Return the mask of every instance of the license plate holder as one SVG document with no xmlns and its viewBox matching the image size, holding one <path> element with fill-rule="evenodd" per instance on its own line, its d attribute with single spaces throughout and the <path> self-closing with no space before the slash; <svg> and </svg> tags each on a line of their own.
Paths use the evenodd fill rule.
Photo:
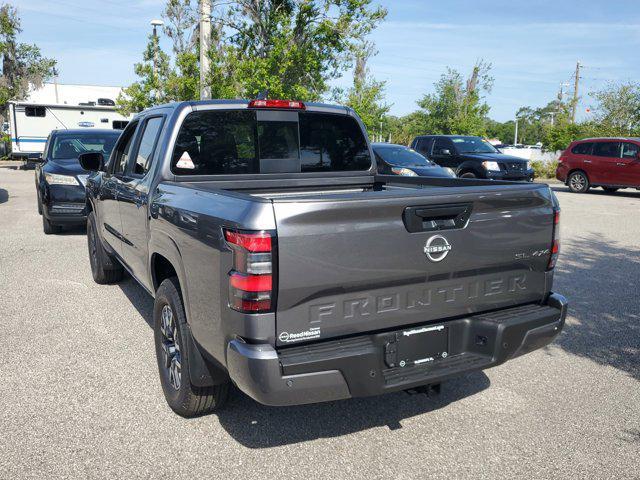
<svg viewBox="0 0 640 480">
<path fill-rule="evenodd" d="M 413 365 L 427 364 L 439 359 L 448 357 L 449 329 L 443 325 L 435 325 L 437 326 L 419 327 L 398 332 L 396 336 L 395 348 L 396 352 L 394 365 L 402 367 Z"/>
</svg>

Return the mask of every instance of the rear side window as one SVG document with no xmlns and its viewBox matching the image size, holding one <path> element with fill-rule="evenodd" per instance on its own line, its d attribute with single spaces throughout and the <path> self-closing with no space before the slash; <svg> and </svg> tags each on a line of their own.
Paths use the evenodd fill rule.
<svg viewBox="0 0 640 480">
<path fill-rule="evenodd" d="M 144 175 L 148 172 L 158 136 L 163 122 L 163 117 L 152 117 L 146 121 L 139 145 L 133 172 L 136 175 Z"/>
<path fill-rule="evenodd" d="M 133 123 L 128 125 L 128 126 L 119 138 L 118 142 L 115 148 L 113 158 L 113 174 L 120 174 L 124 173 L 127 164 L 131 153 L 131 150 L 135 132 L 137 127 L 137 122 Z"/>
<path fill-rule="evenodd" d="M 573 154 L 582 155 L 590 155 L 592 151 L 593 145 L 593 143 L 589 142 L 585 142 L 587 143 L 581 143 L 574 146 L 571 151 Z"/>
<path fill-rule="evenodd" d="M 239 110 L 235 111 L 211 111 L 193 112 L 187 116 L 180 130 L 173 153 L 171 168 L 176 175 L 213 175 L 339 171 L 369 170 L 371 163 L 369 151 L 364 135 L 357 122 L 349 116 L 303 112 L 282 112 Z"/>
<path fill-rule="evenodd" d="M 598 142 L 594 144 L 593 154 L 594 156 L 620 158 L 620 142 Z"/>
<path fill-rule="evenodd" d="M 628 142 L 624 142 L 622 146 L 622 157 L 625 158 L 630 159 L 636 159 L 640 150 L 640 147 L 636 144 Z"/>
</svg>

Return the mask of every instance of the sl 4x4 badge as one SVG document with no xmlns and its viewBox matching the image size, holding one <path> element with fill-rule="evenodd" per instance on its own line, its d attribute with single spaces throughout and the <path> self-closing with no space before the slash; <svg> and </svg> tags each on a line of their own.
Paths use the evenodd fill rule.
<svg viewBox="0 0 640 480">
<path fill-rule="evenodd" d="M 531 254 L 525 252 L 517 253 L 515 254 L 515 258 L 520 260 L 532 258 L 530 257 L 545 257 L 550 254 L 550 250 L 548 249 L 541 249 L 543 250 L 538 250 L 531 252 Z"/>
<path fill-rule="evenodd" d="M 444 236 L 440 235 L 434 235 L 428 239 L 424 247 L 424 252 L 428 259 L 434 262 L 439 262 L 443 260 L 448 254 L 452 250 L 452 246 Z"/>
</svg>

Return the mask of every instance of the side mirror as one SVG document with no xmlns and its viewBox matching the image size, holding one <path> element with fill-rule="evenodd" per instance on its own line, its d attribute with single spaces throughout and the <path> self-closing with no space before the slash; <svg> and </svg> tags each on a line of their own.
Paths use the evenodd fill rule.
<svg viewBox="0 0 640 480">
<path fill-rule="evenodd" d="M 29 160 L 35 163 L 44 163 L 43 153 L 37 153 L 36 156 L 29 158 Z"/>
<path fill-rule="evenodd" d="M 84 170 L 89 171 L 101 171 L 104 167 L 104 159 L 102 153 L 96 152 L 87 152 L 79 155 L 78 159 L 80 164 Z"/>
</svg>

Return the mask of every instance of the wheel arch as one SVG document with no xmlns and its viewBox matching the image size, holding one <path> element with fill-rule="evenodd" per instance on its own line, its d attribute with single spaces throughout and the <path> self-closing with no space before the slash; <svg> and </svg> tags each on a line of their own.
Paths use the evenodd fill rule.
<svg viewBox="0 0 640 480">
<path fill-rule="evenodd" d="M 177 277 L 179 290 L 182 296 L 182 291 L 184 287 L 177 270 L 174 264 L 167 255 L 159 252 L 155 252 L 151 254 L 150 264 L 150 268 L 153 291 L 157 291 L 161 283 L 168 278 Z"/>
<path fill-rule="evenodd" d="M 472 173 L 478 178 L 485 178 L 487 174 L 485 174 L 477 163 L 472 161 L 465 161 L 456 168 L 456 173 L 458 177 L 466 173 Z"/>
<path fill-rule="evenodd" d="M 569 177 L 574 173 L 579 172 L 583 173 L 587 178 L 587 179 L 591 184 L 591 180 L 587 171 L 582 168 L 574 167 L 576 168 L 573 168 L 567 172 L 566 183 L 569 181 Z"/>
<path fill-rule="evenodd" d="M 220 385 L 230 380 L 225 367 L 209 355 L 204 355 L 194 337 L 189 320 L 189 306 L 185 289 L 184 272 L 180 267 L 176 268 L 176 265 L 183 265 L 175 259 L 177 258 L 169 253 L 156 251 L 150 257 L 151 276 L 155 293 L 163 281 L 169 278 L 176 278 L 178 294 L 181 298 L 187 322 L 187 334 L 186 345 L 190 368 L 190 379 L 192 384 L 201 387 Z"/>
</svg>

